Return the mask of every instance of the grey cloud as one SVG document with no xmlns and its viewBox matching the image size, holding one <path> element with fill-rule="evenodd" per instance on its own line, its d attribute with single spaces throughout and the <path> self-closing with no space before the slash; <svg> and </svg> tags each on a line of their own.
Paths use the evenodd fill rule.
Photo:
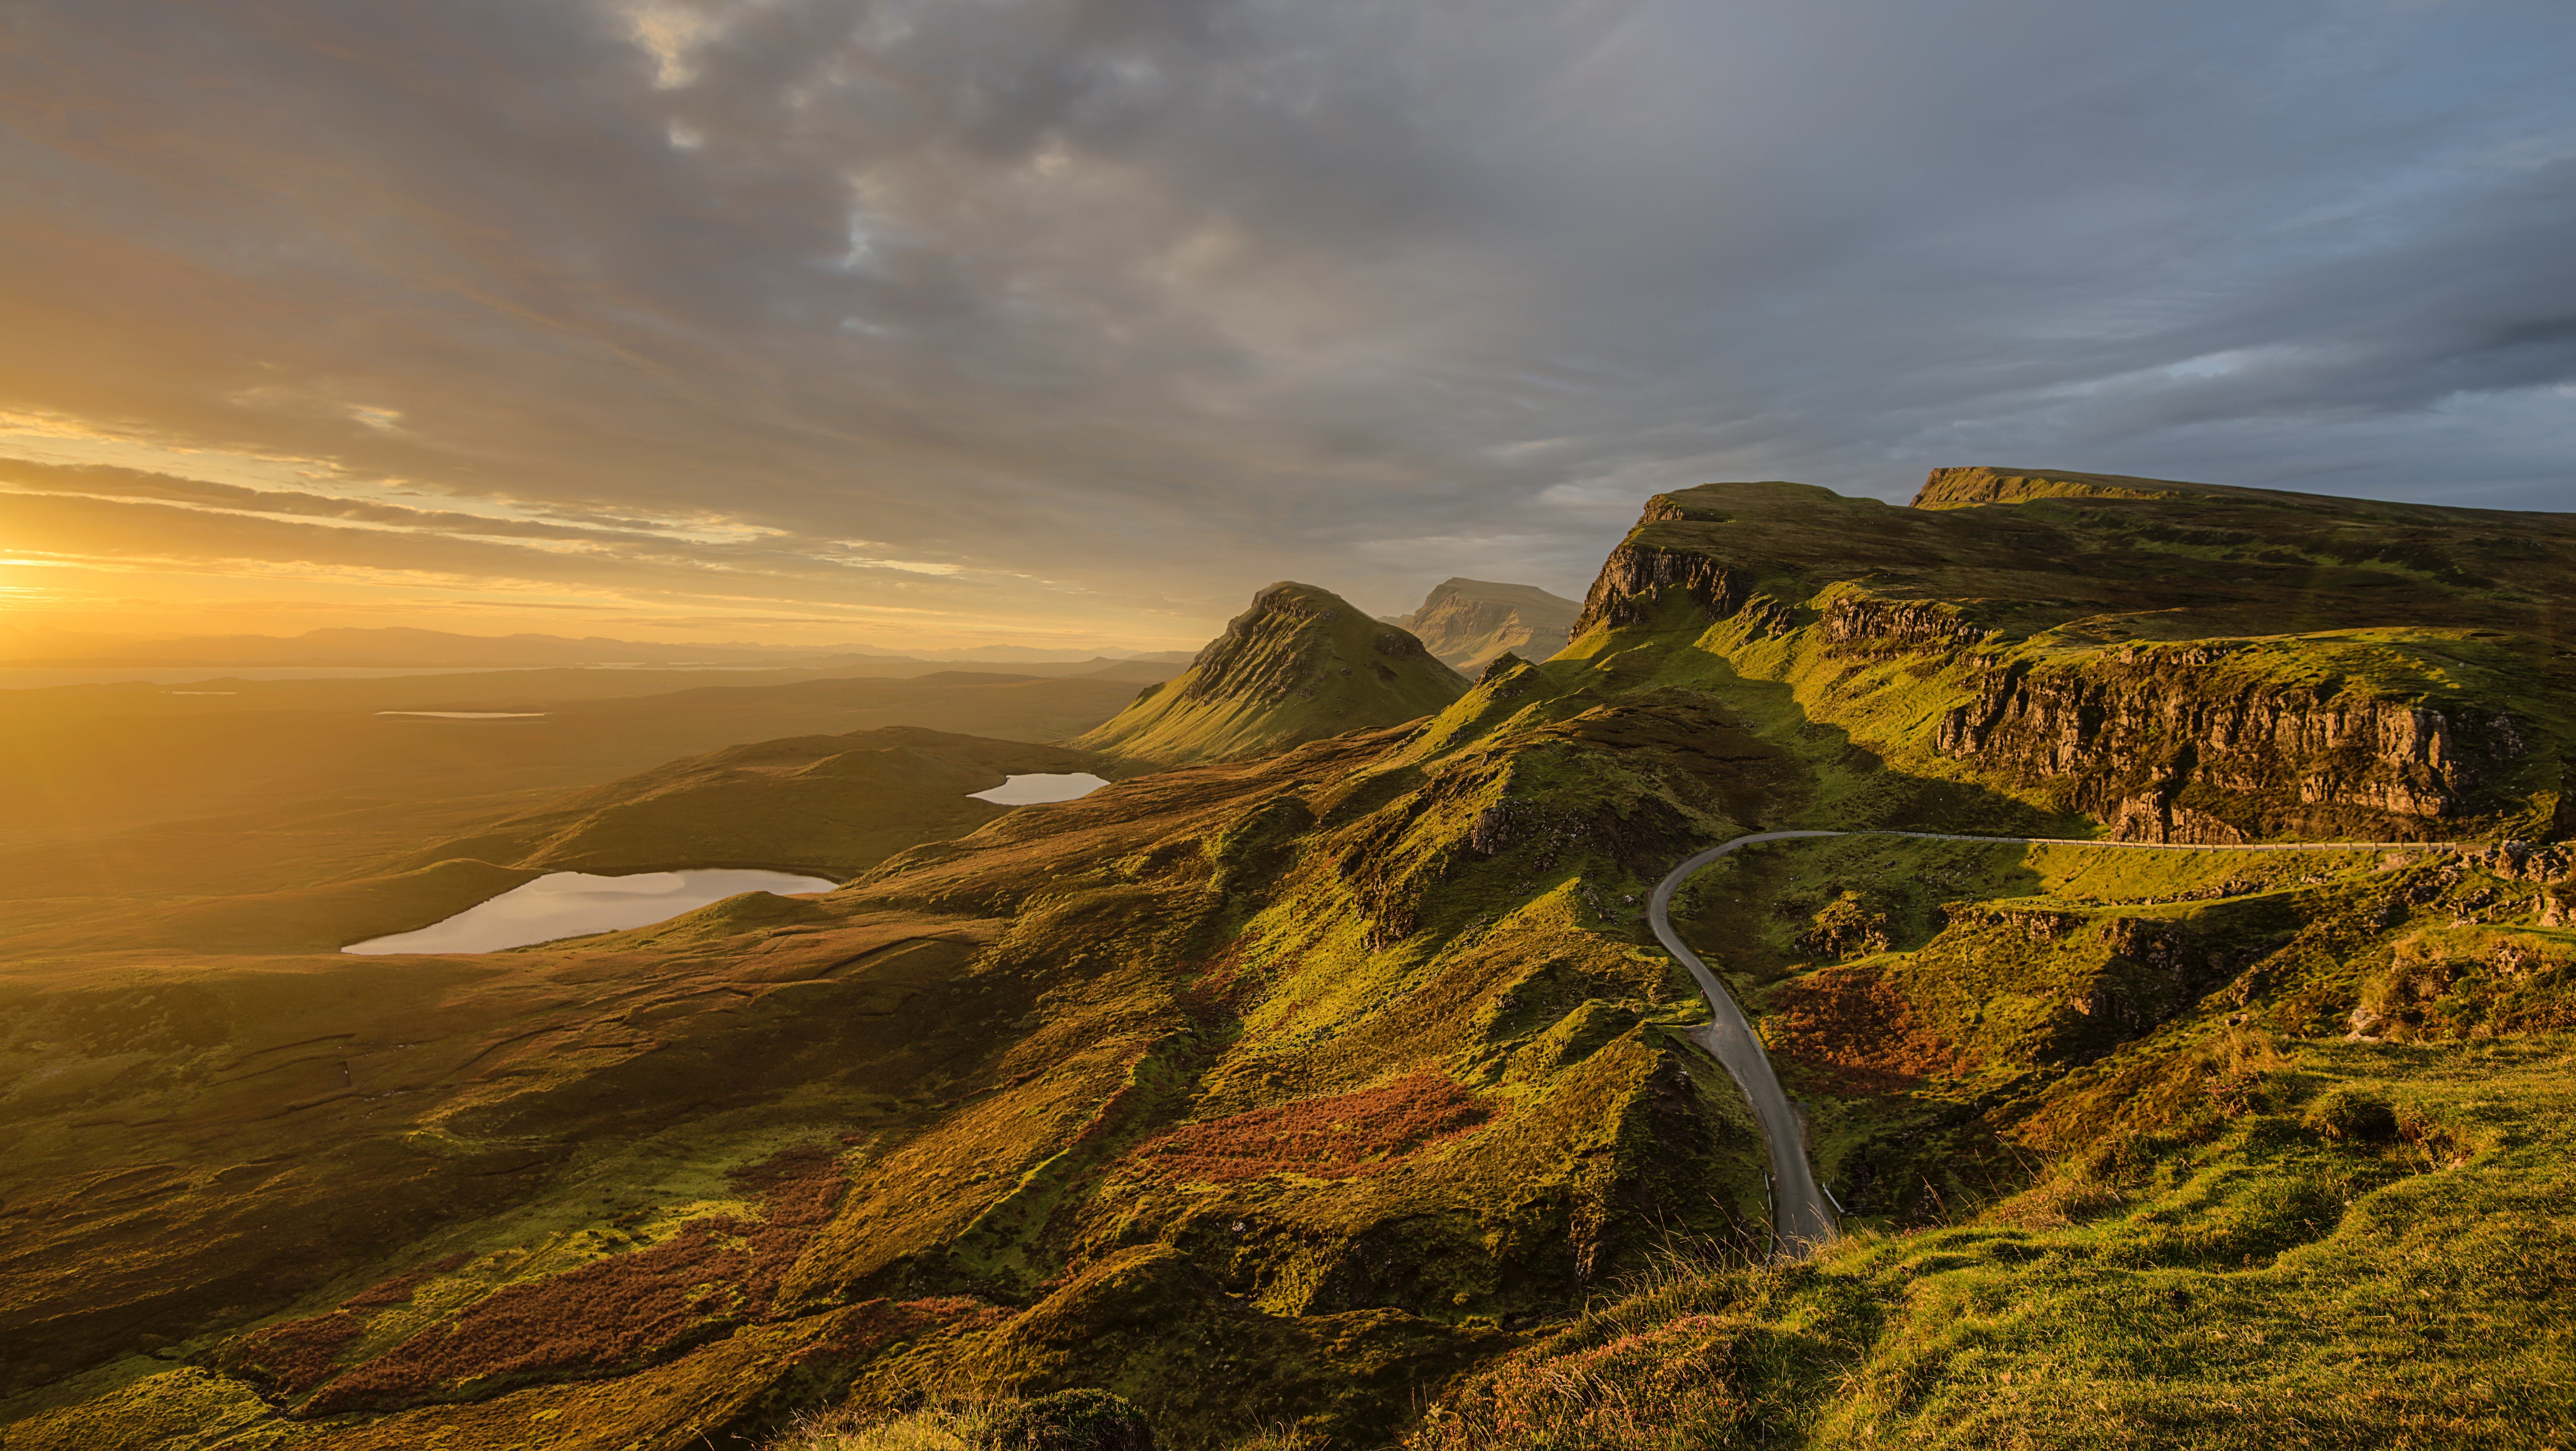
<svg viewBox="0 0 2576 1451">
<path fill-rule="evenodd" d="M 208 442 L 323 457 L 439 495 L 491 498 L 576 531 L 704 512 L 793 536 L 750 553 L 826 570 L 833 539 L 984 570 L 946 593 L 1024 612 L 1068 589 L 1221 619 L 1251 584 L 1307 576 L 1390 606 L 1445 574 L 1516 575 L 1573 594 L 1646 491 L 1718 476 L 1777 476 L 1900 495 L 1931 465 L 1995 461 L 2256 482 L 2307 475 L 2390 496 L 2563 508 L 2576 275 L 2576 103 L 2564 92 L 2576 24 L 2563 5 L 2501 1 L 2440 7 L 1786 0 L 1741 5 L 1319 0 L 786 0 L 658 5 L 672 80 L 624 6 L 61 2 L 30 5 L 1 66 L 0 324 L 50 346 L 0 362 L 0 403 L 154 424 Z"/>
</svg>

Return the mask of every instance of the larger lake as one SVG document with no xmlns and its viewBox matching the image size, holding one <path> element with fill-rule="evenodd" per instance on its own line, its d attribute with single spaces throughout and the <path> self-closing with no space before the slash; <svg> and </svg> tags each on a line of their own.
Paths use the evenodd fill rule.
<svg viewBox="0 0 2576 1451">
<path fill-rule="evenodd" d="M 613 876 L 560 872 L 540 877 L 430 926 L 418 930 L 371 939 L 343 947 L 343 953 L 374 955 L 405 953 L 483 953 L 562 938 L 648 925 L 744 892 L 765 891 L 783 895 L 832 891 L 838 884 L 827 879 L 762 870 L 693 870 Z"/>
<path fill-rule="evenodd" d="M 1041 804 L 1079 799 L 1109 784 L 1105 779 L 1090 773 L 1007 774 L 1005 785 L 967 794 L 971 797 L 1001 805 Z"/>
</svg>

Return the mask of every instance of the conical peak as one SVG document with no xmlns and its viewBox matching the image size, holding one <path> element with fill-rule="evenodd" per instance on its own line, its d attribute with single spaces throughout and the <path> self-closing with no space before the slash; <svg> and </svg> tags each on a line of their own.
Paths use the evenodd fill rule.
<svg viewBox="0 0 2576 1451">
<path fill-rule="evenodd" d="M 1091 748 L 1167 761 L 1224 759 L 1264 753 L 1344 731 L 1394 724 L 1435 712 L 1466 690 L 1466 682 L 1434 657 L 1411 631 L 1372 618 L 1332 591 L 1293 580 L 1263 587 L 1177 681 L 1140 697 L 1127 711 L 1081 739 Z"/>
<path fill-rule="evenodd" d="M 1293 581 L 1280 581 L 1258 592 L 1247 610 L 1230 621 L 1224 634 L 1201 651 L 1180 687 L 1188 699 L 1271 699 L 1293 694 L 1310 694 L 1317 679 L 1357 658 L 1374 658 L 1382 668 L 1390 662 L 1428 656 L 1420 640 L 1404 629 L 1372 619 L 1329 590 Z"/>
</svg>

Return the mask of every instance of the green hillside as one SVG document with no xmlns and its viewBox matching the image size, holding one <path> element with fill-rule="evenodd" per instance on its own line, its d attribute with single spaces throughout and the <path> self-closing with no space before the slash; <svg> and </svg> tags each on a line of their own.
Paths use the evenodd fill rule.
<svg viewBox="0 0 2576 1451">
<path fill-rule="evenodd" d="M 2560 803 L 2569 718 L 2569 520 L 2373 504 L 2047 475 L 2053 493 L 1913 511 L 1790 484 L 1714 485 L 1661 497 L 1606 564 L 1572 646 L 1538 665 L 1507 655 L 1433 707 L 1268 754 L 1166 769 L 903 851 L 811 902 L 747 894 L 654 927 L 468 959 L 54 944 L 0 968 L 1 1437 L 20 1447 L 793 1446 L 800 1415 L 894 1422 L 935 1401 L 1104 1387 L 1142 1407 L 1166 1447 L 1208 1447 L 2548 1445 L 2570 1418 L 2567 1060 L 2576 1052 L 2576 867 Z M 2368 838 L 2397 848 L 2242 855 L 1840 837 L 1739 852 L 1686 887 L 1676 919 L 1754 1017 L 1809 1121 L 1812 1160 L 1845 1209 L 1845 1241 L 1806 1265 L 1769 1265 L 1764 1150 L 1730 1078 L 1681 1034 L 1708 1010 L 1643 924 L 1645 893 L 1679 859 L 1754 828 L 1869 826 L 2163 842 Z M 1309 591 L 1207 651 L 1305 730 L 1317 627 L 1383 630 Z"/>
<path fill-rule="evenodd" d="M 1248 758 L 1353 730 L 1405 722 L 1435 712 L 1462 693 L 1466 684 L 1409 632 L 1374 620 L 1328 591 L 1292 582 L 1273 583 L 1175 680 L 1149 686 L 1118 716 L 1066 744 L 1109 754 L 1173 764 Z"/>
</svg>

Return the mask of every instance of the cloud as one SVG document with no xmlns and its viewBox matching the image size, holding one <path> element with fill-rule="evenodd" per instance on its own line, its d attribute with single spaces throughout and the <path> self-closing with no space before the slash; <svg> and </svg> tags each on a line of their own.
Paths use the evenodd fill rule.
<svg viewBox="0 0 2576 1451">
<path fill-rule="evenodd" d="M 0 502 L 95 536 L 134 527 L 175 558 L 352 558 L 652 595 L 938 609 L 958 619 L 1067 619 L 1115 633 L 1217 623 L 1267 579 L 1305 577 L 1392 610 L 1447 573 L 1520 577 L 1574 595 L 1647 492 L 1714 477 L 1787 477 L 1901 497 L 1929 466 L 1983 461 L 2260 482 L 2509 507 L 2564 506 L 2576 297 L 2576 23 L 2554 2 L 2449 4 L 1826 0 L 1417 0 L 762 0 L 560 5 L 46 0 L 16 7 L 0 94 L 0 329 L 0 406 L 217 454 L 321 461 L 310 490 L 93 477 Z"/>
</svg>

